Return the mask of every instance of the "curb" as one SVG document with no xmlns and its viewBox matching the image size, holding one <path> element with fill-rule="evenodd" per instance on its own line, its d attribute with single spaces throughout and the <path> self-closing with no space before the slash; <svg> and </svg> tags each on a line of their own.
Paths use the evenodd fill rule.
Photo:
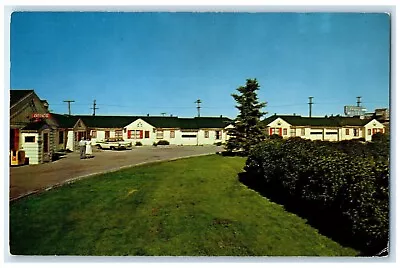
<svg viewBox="0 0 400 268">
<path fill-rule="evenodd" d="M 51 186 L 47 186 L 36 190 L 33 190 L 13 198 L 9 200 L 10 203 L 14 202 L 29 196 L 39 194 L 60 187 L 64 185 L 73 183 L 82 179 L 93 176 L 98 175 L 115 172 L 124 169 L 154 163 L 166 162 L 189 158 L 217 154 L 215 153 L 204 153 L 202 154 L 193 155 L 187 156 L 177 157 L 168 159 L 156 160 L 146 161 L 134 164 L 119 167 L 104 171 L 96 172 L 68 179 L 62 182 L 55 184 Z"/>
</svg>

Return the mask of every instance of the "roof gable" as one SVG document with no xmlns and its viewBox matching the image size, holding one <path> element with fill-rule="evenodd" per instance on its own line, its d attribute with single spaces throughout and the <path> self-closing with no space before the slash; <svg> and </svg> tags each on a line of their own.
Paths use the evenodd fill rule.
<svg viewBox="0 0 400 268">
<path fill-rule="evenodd" d="M 10 90 L 10 108 L 18 103 L 30 95 L 35 91 L 33 90 Z"/>
</svg>

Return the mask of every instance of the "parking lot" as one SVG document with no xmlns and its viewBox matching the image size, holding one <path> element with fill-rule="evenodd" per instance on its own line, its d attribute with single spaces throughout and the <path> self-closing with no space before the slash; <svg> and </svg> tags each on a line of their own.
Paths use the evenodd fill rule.
<svg viewBox="0 0 400 268">
<path fill-rule="evenodd" d="M 114 151 L 108 150 L 93 150 L 94 157 L 89 159 L 80 159 L 79 152 L 68 153 L 65 157 L 53 162 L 37 165 L 10 167 L 10 200 L 14 200 L 24 196 L 53 188 L 63 184 L 67 182 L 79 179 L 92 175 L 117 170 L 124 167 L 128 167 L 146 163 L 169 160 L 193 156 L 212 154 L 223 150 L 223 148 L 211 145 L 209 146 L 177 146 L 155 147 L 151 146 L 135 147 L 131 150 Z"/>
</svg>

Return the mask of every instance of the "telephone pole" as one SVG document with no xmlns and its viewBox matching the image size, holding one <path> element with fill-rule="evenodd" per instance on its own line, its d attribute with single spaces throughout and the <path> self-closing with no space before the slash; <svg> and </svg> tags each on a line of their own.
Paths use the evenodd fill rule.
<svg viewBox="0 0 400 268">
<path fill-rule="evenodd" d="M 357 107 L 361 107 L 360 106 L 361 100 L 360 102 L 361 96 L 358 96 L 357 99 Z"/>
<path fill-rule="evenodd" d="M 194 102 L 198 104 L 197 105 L 198 117 L 200 117 L 200 112 L 201 106 L 200 108 L 201 101 L 202 100 L 198 99 Z"/>
<path fill-rule="evenodd" d="M 310 96 L 309 99 L 309 104 L 308 102 L 309 106 L 309 116 L 311 119 L 312 111 L 312 106 L 313 102 L 312 101 L 313 97 Z"/>
<path fill-rule="evenodd" d="M 95 116 L 96 110 L 96 109 L 100 109 L 98 108 L 96 108 L 96 100 L 94 100 L 93 103 L 93 108 L 90 109 L 93 109 L 93 116 Z"/>
<path fill-rule="evenodd" d="M 70 104 L 72 102 L 76 102 L 73 100 L 65 100 L 62 102 L 67 102 L 68 104 L 68 115 L 71 115 L 71 111 Z"/>
</svg>

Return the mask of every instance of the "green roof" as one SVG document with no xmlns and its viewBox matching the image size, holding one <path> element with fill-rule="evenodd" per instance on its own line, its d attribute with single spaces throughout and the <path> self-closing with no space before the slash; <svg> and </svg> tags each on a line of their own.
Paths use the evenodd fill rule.
<svg viewBox="0 0 400 268">
<path fill-rule="evenodd" d="M 273 115 L 263 120 L 262 123 L 266 125 L 270 124 L 272 122 L 278 118 L 280 118 L 288 123 L 293 126 L 320 126 L 331 127 L 352 126 L 364 126 L 373 119 L 363 119 L 352 117 L 331 116 L 329 117 L 304 117 L 293 115 Z"/>
<path fill-rule="evenodd" d="M 140 117 L 134 116 L 102 116 L 82 115 L 77 115 L 74 117 L 80 118 L 84 123 L 87 127 L 108 128 L 121 128 L 126 126 L 138 119 Z"/>
<path fill-rule="evenodd" d="M 142 119 L 151 125 L 157 128 L 177 128 L 188 129 L 211 128 L 223 128 L 230 124 L 232 120 L 226 117 L 204 117 L 186 118 L 182 118 L 167 116 L 102 116 L 80 115 L 70 115 L 51 114 L 52 118 L 55 119 L 60 127 L 68 128 L 72 128 L 80 118 L 86 126 L 92 128 L 122 128 L 128 125 L 138 119 Z"/>
<path fill-rule="evenodd" d="M 167 116 L 142 116 L 144 117 L 140 117 L 140 118 L 148 123 L 153 126 L 157 128 L 178 128 L 179 126 L 179 121 L 178 117 L 174 116 L 175 117 Z"/>
<path fill-rule="evenodd" d="M 11 107 L 30 94 L 34 92 L 34 90 L 10 90 L 10 107 Z"/>
<path fill-rule="evenodd" d="M 65 115 L 50 113 L 50 117 L 55 120 L 59 128 L 73 128 L 76 123 L 78 119 L 74 116 Z"/>
</svg>

